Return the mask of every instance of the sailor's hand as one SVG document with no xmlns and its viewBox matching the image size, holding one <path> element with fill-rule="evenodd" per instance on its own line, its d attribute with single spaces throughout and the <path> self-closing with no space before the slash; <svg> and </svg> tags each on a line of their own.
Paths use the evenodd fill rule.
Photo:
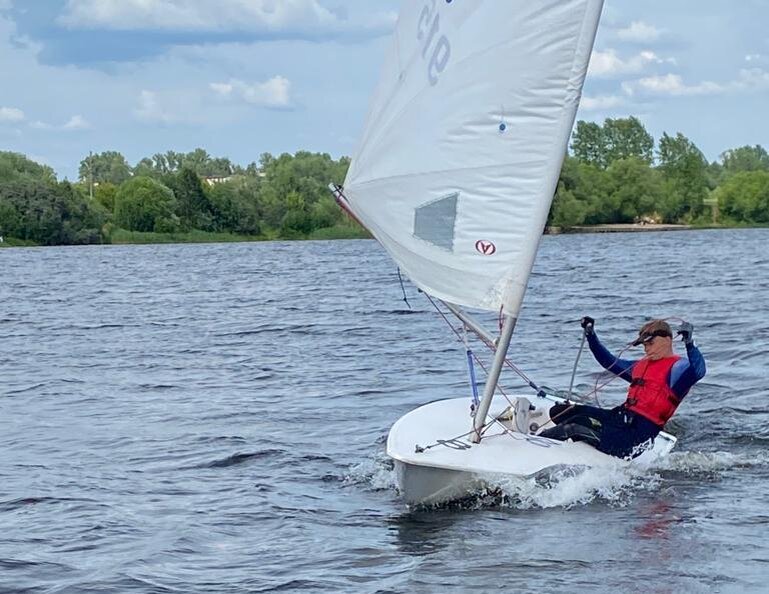
<svg viewBox="0 0 769 594">
<path fill-rule="evenodd" d="M 682 337 L 684 343 L 688 345 L 692 343 L 693 339 L 693 324 L 684 321 L 679 327 L 676 334 Z"/>
<path fill-rule="evenodd" d="M 594 334 L 594 329 L 595 321 L 592 317 L 586 316 L 581 319 L 581 326 L 584 330 L 586 335 Z"/>
</svg>

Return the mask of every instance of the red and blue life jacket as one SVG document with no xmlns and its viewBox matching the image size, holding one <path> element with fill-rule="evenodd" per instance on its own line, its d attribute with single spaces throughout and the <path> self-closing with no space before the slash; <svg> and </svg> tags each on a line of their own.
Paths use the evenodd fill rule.
<svg viewBox="0 0 769 594">
<path fill-rule="evenodd" d="M 678 355 L 657 360 L 642 359 L 633 366 L 631 373 L 632 379 L 625 404 L 625 408 L 640 415 L 661 427 L 672 417 L 681 401 L 673 392 L 669 385 L 669 378 L 672 367 L 680 359 Z"/>
</svg>

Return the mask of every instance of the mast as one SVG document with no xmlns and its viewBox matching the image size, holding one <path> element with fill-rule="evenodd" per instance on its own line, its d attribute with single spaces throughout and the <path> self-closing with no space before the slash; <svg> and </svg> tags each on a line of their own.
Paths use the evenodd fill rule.
<svg viewBox="0 0 769 594">
<path fill-rule="evenodd" d="M 481 439 L 481 430 L 485 424 L 485 420 L 489 410 L 498 382 L 502 367 L 505 361 L 513 333 L 518 318 L 505 315 L 505 320 L 498 341 L 494 360 L 485 385 L 484 394 L 474 418 L 473 428 L 474 432 L 471 439 L 474 443 L 479 443 Z"/>
</svg>

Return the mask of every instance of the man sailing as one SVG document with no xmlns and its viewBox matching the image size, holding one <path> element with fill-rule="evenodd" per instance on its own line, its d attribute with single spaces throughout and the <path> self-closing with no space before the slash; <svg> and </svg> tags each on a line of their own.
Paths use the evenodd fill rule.
<svg viewBox="0 0 769 594">
<path fill-rule="evenodd" d="M 550 418 L 557 425 L 540 433 L 544 437 L 561 440 L 585 441 L 604 453 L 621 458 L 631 458 L 641 454 L 663 428 L 694 384 L 705 376 L 706 366 L 700 350 L 693 344 L 693 325 L 685 321 L 678 330 L 684 341 L 687 357 L 683 358 L 675 354 L 673 348 L 673 333 L 668 323 L 662 320 L 653 320 L 643 325 L 632 345 L 644 345 L 645 356 L 638 360 L 621 359 L 613 355 L 601 344 L 594 330 L 595 320 L 585 316 L 581 322 L 591 351 L 599 364 L 612 373 L 630 383 L 626 401 L 621 405 L 609 410 L 591 406 L 568 403 L 555 405 L 550 410 Z"/>
</svg>

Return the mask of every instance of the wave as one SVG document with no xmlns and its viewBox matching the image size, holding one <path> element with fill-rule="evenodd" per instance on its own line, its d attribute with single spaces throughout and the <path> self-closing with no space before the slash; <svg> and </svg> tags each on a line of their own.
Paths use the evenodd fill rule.
<svg viewBox="0 0 769 594">
<path fill-rule="evenodd" d="M 655 465 L 656 470 L 686 475 L 696 475 L 704 473 L 717 473 L 734 469 L 744 469 L 764 467 L 769 466 L 769 452 L 740 452 L 736 453 L 721 451 L 707 452 L 693 451 L 673 452 L 666 457 L 658 461 Z"/>
<path fill-rule="evenodd" d="M 362 485 L 370 488 L 376 491 L 383 491 L 390 490 L 397 493 L 397 480 L 393 462 L 383 453 L 382 453 L 373 458 L 367 459 L 349 468 L 348 472 L 342 479 L 343 484 L 347 486 Z"/>
<path fill-rule="evenodd" d="M 238 453 L 222 458 L 191 467 L 194 468 L 225 468 L 249 462 L 253 460 L 277 456 L 284 453 L 284 450 L 274 449 L 270 449 L 256 452 L 244 453 Z"/>
</svg>

